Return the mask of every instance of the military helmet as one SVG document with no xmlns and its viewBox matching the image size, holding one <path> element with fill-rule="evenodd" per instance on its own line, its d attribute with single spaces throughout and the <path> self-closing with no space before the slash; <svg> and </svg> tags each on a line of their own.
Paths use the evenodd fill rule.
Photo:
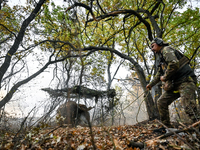
<svg viewBox="0 0 200 150">
<path fill-rule="evenodd" d="M 160 46 L 168 46 L 170 44 L 165 42 L 164 42 L 162 38 L 157 38 L 159 37 L 155 38 L 154 38 L 151 43 L 151 46 L 154 42 L 155 43 Z"/>
</svg>

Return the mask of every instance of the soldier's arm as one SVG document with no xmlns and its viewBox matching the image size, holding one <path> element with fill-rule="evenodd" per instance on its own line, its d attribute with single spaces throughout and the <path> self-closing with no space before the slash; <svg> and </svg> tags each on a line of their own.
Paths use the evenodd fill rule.
<svg viewBox="0 0 200 150">
<path fill-rule="evenodd" d="M 174 75 L 179 68 L 179 60 L 177 58 L 173 49 L 166 47 L 168 48 L 163 49 L 163 56 L 168 65 L 167 66 L 166 70 L 163 77 L 164 77 L 165 81 L 167 81 L 170 77 Z"/>
<path fill-rule="evenodd" d="M 157 84 L 160 80 L 161 73 L 159 72 L 161 72 L 160 69 L 162 68 L 159 67 L 158 71 L 153 79 L 153 80 L 148 84 L 152 87 Z"/>
</svg>

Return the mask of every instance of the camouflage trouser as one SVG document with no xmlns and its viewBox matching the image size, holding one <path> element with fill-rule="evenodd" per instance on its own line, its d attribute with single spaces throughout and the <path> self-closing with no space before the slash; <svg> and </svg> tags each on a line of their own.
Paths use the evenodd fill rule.
<svg viewBox="0 0 200 150">
<path fill-rule="evenodd" d="M 191 80 L 184 82 L 177 85 L 173 91 L 166 91 L 162 94 L 158 100 L 158 104 L 157 102 L 159 112 L 160 114 L 161 120 L 166 126 L 170 126 L 170 122 L 169 111 L 168 107 L 172 102 L 180 97 L 181 101 L 181 103 L 183 106 L 186 113 L 191 119 L 194 122 L 196 122 L 197 109 L 196 104 L 194 97 L 195 89 L 196 91 L 196 86 Z"/>
</svg>

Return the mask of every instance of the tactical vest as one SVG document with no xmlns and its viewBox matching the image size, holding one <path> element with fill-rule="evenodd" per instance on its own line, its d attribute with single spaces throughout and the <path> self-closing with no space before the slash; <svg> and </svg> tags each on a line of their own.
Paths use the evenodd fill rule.
<svg viewBox="0 0 200 150">
<path fill-rule="evenodd" d="M 171 47 L 171 49 L 173 49 L 177 58 L 179 61 L 179 66 L 180 66 L 176 73 L 169 79 L 174 81 L 172 82 L 178 82 L 182 80 L 183 78 L 191 76 L 192 77 L 196 77 L 194 73 L 194 72 L 189 65 L 189 59 L 187 57 L 177 50 L 175 50 L 175 49 Z M 159 56 L 161 56 L 160 60 L 168 65 L 166 61 L 164 60 L 162 52 L 161 55 Z"/>
</svg>

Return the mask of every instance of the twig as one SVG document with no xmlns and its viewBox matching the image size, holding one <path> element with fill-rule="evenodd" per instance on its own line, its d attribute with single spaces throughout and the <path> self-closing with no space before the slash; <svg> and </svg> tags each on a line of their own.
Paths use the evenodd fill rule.
<svg viewBox="0 0 200 150">
<path fill-rule="evenodd" d="M 16 149 L 16 147 L 20 142 L 20 135 L 21 137 L 20 133 L 22 130 L 26 121 L 31 113 L 35 108 L 35 106 L 28 114 L 22 122 L 20 128 L 16 134 L 15 135 L 12 141 L 14 144 L 14 148 L 12 149 Z"/>
<path fill-rule="evenodd" d="M 200 143 L 200 140 L 197 138 L 196 138 L 193 136 L 192 135 L 190 132 L 186 132 L 190 135 L 192 136 L 190 137 L 194 140 L 197 140 L 198 143 Z M 185 125 L 181 122 L 178 123 L 183 126 L 185 128 L 187 128 L 186 125 Z M 192 126 L 193 131 L 194 129 L 196 133 L 197 132 L 199 135 L 199 131 L 198 131 L 193 127 Z M 188 131 L 190 131 L 189 129 Z"/>
<path fill-rule="evenodd" d="M 200 121 L 197 122 L 191 125 L 190 126 L 180 130 L 174 131 L 175 133 L 179 133 L 189 131 L 195 131 L 194 128 L 195 127 L 200 124 Z M 157 139 L 161 139 L 165 138 L 174 134 L 173 132 L 168 132 L 170 133 L 167 133 L 156 138 Z M 157 120 L 160 124 L 162 122 L 160 122 Z M 171 130 L 168 128 L 166 128 L 170 130 L 169 131 Z M 192 128 L 192 129 L 191 130 L 191 128 Z"/>
<path fill-rule="evenodd" d="M 142 104 L 146 99 L 148 95 L 150 92 L 148 91 L 147 95 L 145 97 L 142 101 L 139 106 L 138 111 L 136 115 L 136 120 L 138 124 L 138 118 L 137 120 L 139 113 L 140 109 Z"/>
<path fill-rule="evenodd" d="M 107 129 L 106 131 L 105 129 L 105 131 L 109 136 L 112 142 L 114 147 L 113 150 L 116 150 L 116 147 L 112 136 Z"/>
<path fill-rule="evenodd" d="M 114 115 L 113 117 L 115 117 L 121 114 L 123 110 L 127 109 L 130 105 L 131 107 L 131 103 L 132 104 L 142 96 L 146 91 L 145 91 L 141 94 L 135 99 L 131 102 L 119 112 Z M 109 120 L 105 121 L 102 123 L 104 124 Z M 144 101 L 146 98 L 145 96 Z M 147 95 L 148 95 L 148 94 L 147 93 Z"/>
<path fill-rule="evenodd" d="M 20 126 L 20 128 L 16 134 L 15 135 L 13 139 L 13 143 L 14 142 L 16 141 L 17 142 L 16 140 L 19 135 L 19 134 L 22 130 L 26 121 L 31 113 L 36 107 L 34 107 L 28 114 L 22 122 Z"/>
<path fill-rule="evenodd" d="M 94 150 L 96 150 L 96 146 L 94 141 L 94 137 L 92 129 L 92 126 L 90 121 L 88 121 L 88 123 L 90 131 L 91 140 L 93 147 Z"/>
<path fill-rule="evenodd" d="M 53 129 L 44 135 L 42 139 L 41 139 L 36 143 L 31 146 L 31 149 L 35 147 L 37 144 L 37 143 L 42 144 L 43 143 L 48 139 L 50 138 L 46 138 L 45 140 L 46 135 L 47 137 L 48 135 L 61 127 L 63 126 L 61 125 Z"/>
<path fill-rule="evenodd" d="M 156 119 L 156 121 L 166 128 L 178 137 L 179 137 L 181 141 L 182 141 L 190 147 L 191 149 L 196 150 L 198 150 L 192 146 L 180 136 L 175 132 L 171 130 L 166 126 L 162 123 Z M 197 122 L 185 129 L 187 129 L 188 130 L 192 127 L 194 127 L 198 125 L 199 123 L 200 125 L 200 121 L 198 122 Z M 162 138 L 162 136 L 161 136 L 159 137 L 155 138 L 158 139 Z M 183 130 L 185 131 L 187 130 Z M 165 136 L 166 136 L 166 135 L 165 134 Z"/>
</svg>

